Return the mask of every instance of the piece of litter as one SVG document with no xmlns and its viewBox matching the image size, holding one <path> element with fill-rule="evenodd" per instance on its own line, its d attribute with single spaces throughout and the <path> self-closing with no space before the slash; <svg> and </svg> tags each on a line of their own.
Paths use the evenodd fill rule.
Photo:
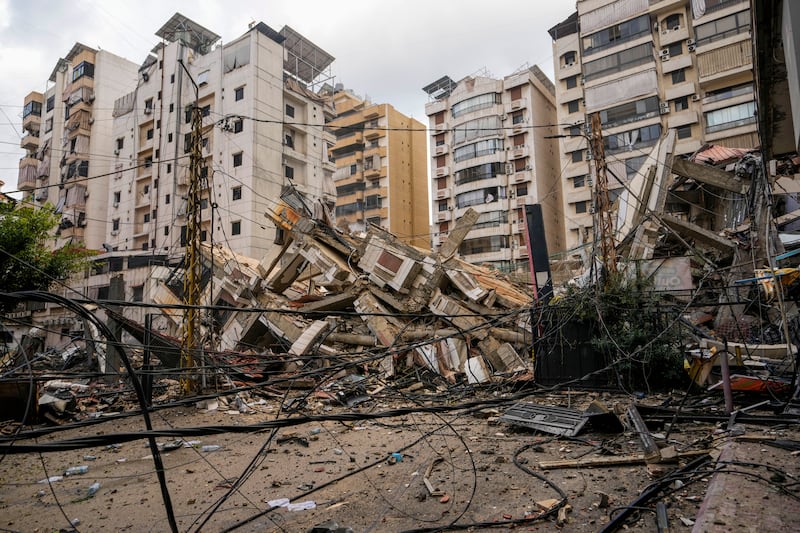
<svg viewBox="0 0 800 533">
<path fill-rule="evenodd" d="M 285 506 L 288 511 L 295 511 L 310 510 L 316 508 L 316 503 L 313 501 L 303 501 L 305 502 L 291 503 Z"/>
</svg>

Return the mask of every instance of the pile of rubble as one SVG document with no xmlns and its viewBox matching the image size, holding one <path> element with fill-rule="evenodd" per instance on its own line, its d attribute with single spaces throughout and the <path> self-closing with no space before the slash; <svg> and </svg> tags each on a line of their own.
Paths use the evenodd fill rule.
<svg viewBox="0 0 800 533">
<path fill-rule="evenodd" d="M 242 366 L 267 364 L 275 375 L 276 365 L 286 373 L 308 374 L 320 368 L 358 366 L 362 372 L 376 372 L 387 378 L 420 368 L 433 372 L 450 384 L 459 382 L 484 383 L 499 375 L 530 374 L 533 368 L 523 355 L 532 342 L 529 288 L 501 277 L 496 271 L 468 264 L 453 256 L 479 215 L 472 210 L 462 217 L 441 249 L 435 253 L 410 246 L 382 229 L 373 226 L 363 236 L 346 235 L 306 217 L 284 204 L 270 216 L 286 235 L 285 243 L 259 262 L 219 247 L 203 246 L 206 270 L 203 301 L 212 303 L 212 313 L 202 325 L 203 336 L 214 341 L 204 348 L 217 363 L 241 370 Z M 165 306 L 179 304 L 183 286 L 182 271 L 157 266 L 153 276 L 162 280 L 152 289 L 152 301 L 164 307 L 164 314 L 170 318 L 172 331 L 180 331 L 182 312 Z M 179 367 L 179 344 L 165 335 L 155 335 L 162 349 L 153 351 L 166 367 Z M 143 338 L 142 328 L 115 315 L 136 338 Z"/>
</svg>

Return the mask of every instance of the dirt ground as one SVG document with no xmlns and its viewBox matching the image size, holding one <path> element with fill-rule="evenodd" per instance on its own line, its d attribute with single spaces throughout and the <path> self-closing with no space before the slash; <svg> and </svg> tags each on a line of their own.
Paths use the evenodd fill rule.
<svg viewBox="0 0 800 533">
<path fill-rule="evenodd" d="M 570 510 L 566 522 L 558 525 L 556 515 L 523 524 L 503 524 L 498 530 L 553 531 L 601 531 L 613 509 L 630 505 L 658 474 L 665 474 L 691 459 L 650 469 L 642 463 L 592 468 L 542 470 L 539 461 L 641 453 L 641 442 L 635 433 L 605 434 L 590 429 L 573 438 L 563 438 L 499 422 L 491 409 L 471 413 L 411 414 L 373 420 L 359 420 L 357 412 L 378 412 L 402 406 L 400 402 L 370 401 L 355 410 L 316 403 L 302 414 L 357 413 L 347 422 L 325 421 L 281 429 L 270 439 L 269 429 L 256 433 L 225 433 L 183 439 L 198 442 L 163 453 L 170 496 L 179 531 L 223 531 L 239 524 L 238 531 L 277 531 L 302 532 L 331 520 L 356 532 L 391 532 L 434 528 L 452 523 L 475 524 L 470 530 L 483 531 L 491 524 L 536 516 L 543 508 L 536 503 L 559 498 L 559 490 L 565 493 Z M 170 531 L 151 455 L 145 439 L 110 447 L 102 446 L 80 450 L 6 455 L 0 464 L 0 531 L 111 531 L 152 532 Z M 770 506 L 778 512 L 797 508 L 797 498 L 777 492 L 775 483 L 797 490 L 797 456 L 786 450 L 755 444 L 759 457 L 751 459 L 763 480 L 749 479 L 762 507 Z M 252 413 L 179 407 L 153 413 L 153 428 L 182 428 L 219 425 L 244 426 L 274 419 L 281 405 L 275 400 L 252 406 Z M 672 531 L 689 531 L 699 512 L 712 475 L 710 467 L 675 480 L 649 506 L 665 501 Z M 660 446 L 674 445 L 681 452 L 713 448 L 730 439 L 713 422 L 678 422 L 666 442 L 663 428 L 652 430 Z M 139 416 L 55 433 L 37 439 L 41 443 L 89 436 L 145 430 Z M 593 399 L 602 399 L 608 406 L 629 404 L 629 397 L 575 392 L 530 398 L 537 403 L 583 409 Z M 798 427 L 747 426 L 742 429 L 747 433 L 787 439 L 800 439 Z M 641 509 L 625 524 L 628 531 L 656 531 L 655 513 Z M 88 472 L 50 483 L 37 483 L 77 465 L 88 465 Z M 283 498 L 308 509 L 290 510 L 282 506 L 268 513 L 269 502 Z M 742 531 L 725 521 L 705 530 Z M 221 500 L 239 478 L 243 483 L 227 499 Z M 437 495 L 431 495 L 424 483 L 426 471 Z M 101 487 L 90 497 L 88 489 L 96 481 Z M 220 446 L 216 451 L 202 451 L 204 445 Z M 664 397 L 644 399 L 660 404 Z"/>
</svg>

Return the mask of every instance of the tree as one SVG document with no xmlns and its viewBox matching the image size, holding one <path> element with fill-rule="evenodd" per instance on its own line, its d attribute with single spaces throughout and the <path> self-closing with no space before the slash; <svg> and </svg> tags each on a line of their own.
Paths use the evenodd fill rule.
<svg viewBox="0 0 800 533">
<path fill-rule="evenodd" d="M 0 292 L 11 292 L 29 290 L 48 290 L 56 280 L 66 280 L 71 274 L 81 271 L 86 265 L 91 252 L 80 246 L 70 243 L 53 251 L 45 244 L 48 236 L 58 223 L 58 216 L 51 206 L 36 209 L 29 207 L 17 208 L 14 202 L 0 202 Z"/>
</svg>

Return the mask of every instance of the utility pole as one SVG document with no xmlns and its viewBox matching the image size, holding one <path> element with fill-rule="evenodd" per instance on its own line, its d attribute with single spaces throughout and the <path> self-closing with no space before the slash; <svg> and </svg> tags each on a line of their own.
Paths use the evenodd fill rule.
<svg viewBox="0 0 800 533">
<path fill-rule="evenodd" d="M 604 145 L 601 128 L 601 122 L 599 113 L 594 113 L 591 118 L 591 138 L 592 156 L 594 160 L 596 174 L 595 207 L 598 223 L 602 259 L 607 275 L 610 276 L 617 273 L 615 242 L 614 244 L 614 221 L 608 194 L 608 184 L 607 167 L 605 158 Z"/>
<path fill-rule="evenodd" d="M 184 299 L 183 332 L 180 361 L 182 371 L 181 384 L 184 394 L 193 393 L 197 387 L 197 381 L 193 370 L 196 366 L 195 356 L 200 344 L 199 306 L 200 302 L 200 288 L 202 272 L 200 246 L 201 239 L 200 218 L 200 177 L 202 162 L 201 144 L 202 134 L 202 113 L 196 102 L 192 108 L 191 150 L 189 172 L 189 185 L 187 201 L 187 216 L 186 249 L 184 265 Z"/>
</svg>

